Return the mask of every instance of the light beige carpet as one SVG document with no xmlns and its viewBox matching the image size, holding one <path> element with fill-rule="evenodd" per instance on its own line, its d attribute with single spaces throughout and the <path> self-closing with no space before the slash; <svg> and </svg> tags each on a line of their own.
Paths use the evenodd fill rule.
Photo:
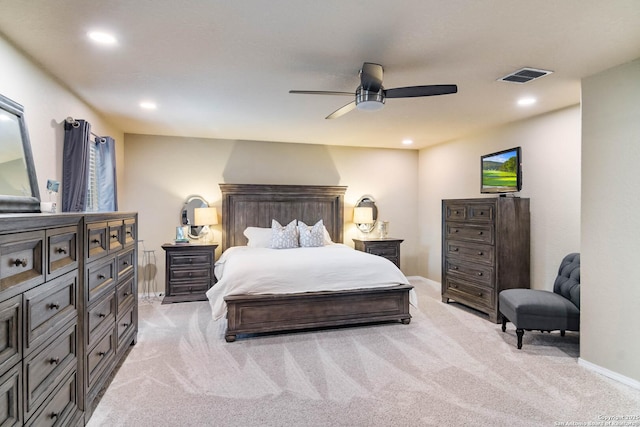
<svg viewBox="0 0 640 427">
<path fill-rule="evenodd" d="M 522 350 L 517 350 L 515 331 L 511 323 L 505 334 L 497 325 L 458 305 L 441 303 L 438 283 L 411 277 L 419 296 L 419 309 L 412 308 L 412 322 L 408 325 L 392 324 L 254 337 L 227 344 L 223 338 L 224 322 L 213 322 L 207 302 L 168 304 L 141 301 L 139 340 L 120 369 L 90 420 L 89 426 L 459 426 L 554 426 L 560 423 L 598 423 L 606 417 L 640 414 L 640 391 L 609 379 L 578 365 L 579 335 L 571 332 L 565 335 L 531 332 L 525 333 Z"/>
</svg>

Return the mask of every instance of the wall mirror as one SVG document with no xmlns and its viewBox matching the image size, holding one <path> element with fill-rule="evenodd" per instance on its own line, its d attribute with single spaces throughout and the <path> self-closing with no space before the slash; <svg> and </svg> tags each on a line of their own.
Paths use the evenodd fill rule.
<svg viewBox="0 0 640 427">
<path fill-rule="evenodd" d="M 40 212 L 40 198 L 29 138 L 24 118 L 24 110 L 21 105 L 0 94 L 0 212 Z"/>
<path fill-rule="evenodd" d="M 373 197 L 369 195 L 363 195 L 357 202 L 353 208 L 371 208 L 371 215 L 366 222 L 359 223 L 355 218 L 354 221 L 358 229 L 364 233 L 369 233 L 374 229 L 378 216 L 378 209 L 376 205 Z"/>
<path fill-rule="evenodd" d="M 188 227 L 188 237 L 191 239 L 198 239 L 200 238 L 199 234 L 203 226 L 195 226 L 195 208 L 205 208 L 209 206 L 206 200 L 200 196 L 195 195 L 187 198 L 182 208 L 180 215 L 180 224 Z"/>
</svg>

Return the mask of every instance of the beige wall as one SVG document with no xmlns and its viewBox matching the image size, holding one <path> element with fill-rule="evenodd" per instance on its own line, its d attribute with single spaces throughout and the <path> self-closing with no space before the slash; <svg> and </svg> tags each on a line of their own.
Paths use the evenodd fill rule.
<svg viewBox="0 0 640 427">
<path fill-rule="evenodd" d="M 126 134 L 125 139 L 125 154 L 127 161 L 125 172 L 125 185 L 121 186 L 125 208 L 139 211 L 139 237 L 147 250 L 155 250 L 158 269 L 158 289 L 164 289 L 164 253 L 160 246 L 175 239 L 175 228 L 179 223 L 179 213 L 186 198 L 191 195 L 202 195 L 212 206 L 221 207 L 220 183 L 297 184 L 346 185 L 345 204 L 345 243 L 353 246 L 352 238 L 359 234 L 350 220 L 353 206 L 361 196 L 367 194 L 373 196 L 379 209 L 379 218 L 390 221 L 390 236 L 406 239 L 401 248 L 402 271 L 409 275 L 416 274 L 418 269 L 415 255 L 417 243 L 417 176 L 418 154 L 416 150 L 374 149 L 250 141 L 235 141 Z M 212 227 L 217 242 L 221 237 L 221 225 Z"/>
<path fill-rule="evenodd" d="M 480 198 L 480 155 L 518 146 L 522 146 L 523 186 L 519 196 L 530 198 L 531 216 L 531 273 L 532 287 L 539 289 L 552 289 L 560 261 L 568 252 L 580 252 L 580 108 L 576 106 L 515 123 L 482 134 L 421 150 L 419 158 L 419 219 L 420 223 L 419 258 L 423 260 L 419 274 L 437 281 L 441 279 L 441 200 L 447 198 Z"/>
<path fill-rule="evenodd" d="M 581 359 L 633 379 L 640 385 L 640 286 L 637 267 L 640 253 L 640 227 L 636 215 L 640 210 L 640 59 L 582 80 L 583 111 L 582 130 L 583 135 L 582 156 L 582 269 L 581 306 L 582 312 Z"/>
<path fill-rule="evenodd" d="M 49 197 L 46 191 L 47 179 L 62 180 L 62 159 L 64 135 L 63 122 L 68 115 L 78 119 L 84 119 L 90 122 L 95 133 L 112 136 L 116 141 L 116 160 L 118 168 L 118 179 L 122 182 L 124 158 L 123 142 L 124 136 L 122 131 L 108 123 L 71 91 L 28 59 L 25 55 L 0 36 L 0 93 L 23 106 L 25 111 L 24 115 L 30 137 L 41 199 L 46 201 Z M 56 200 L 60 203 L 60 196 Z"/>
</svg>

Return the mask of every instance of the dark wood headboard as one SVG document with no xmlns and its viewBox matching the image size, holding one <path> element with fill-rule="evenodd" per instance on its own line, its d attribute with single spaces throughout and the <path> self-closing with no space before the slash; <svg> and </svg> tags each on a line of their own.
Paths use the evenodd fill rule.
<svg viewBox="0 0 640 427">
<path fill-rule="evenodd" d="M 295 219 L 300 220 L 309 225 L 315 224 L 318 220 L 322 219 L 333 241 L 339 243 L 343 243 L 344 211 L 344 196 L 347 186 L 285 185 L 231 184 L 219 184 L 222 194 L 222 250 L 235 246 L 243 246 L 247 244 L 247 240 L 243 233 L 246 227 L 271 227 L 271 220 L 275 219 L 284 225 Z"/>
</svg>

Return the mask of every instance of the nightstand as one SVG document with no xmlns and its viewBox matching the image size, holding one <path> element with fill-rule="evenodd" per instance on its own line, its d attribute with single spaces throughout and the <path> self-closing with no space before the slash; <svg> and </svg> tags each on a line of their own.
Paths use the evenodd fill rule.
<svg viewBox="0 0 640 427">
<path fill-rule="evenodd" d="M 366 238 L 362 239 L 352 239 L 356 250 L 358 250 L 387 258 L 400 268 L 400 245 L 403 241 L 403 239 L 388 238 Z"/>
<path fill-rule="evenodd" d="M 215 251 L 218 246 L 217 244 L 165 244 L 161 246 L 166 252 L 165 296 L 162 302 L 164 304 L 168 303 L 207 300 L 205 292 L 215 284 L 214 268 L 215 260 Z"/>
</svg>

